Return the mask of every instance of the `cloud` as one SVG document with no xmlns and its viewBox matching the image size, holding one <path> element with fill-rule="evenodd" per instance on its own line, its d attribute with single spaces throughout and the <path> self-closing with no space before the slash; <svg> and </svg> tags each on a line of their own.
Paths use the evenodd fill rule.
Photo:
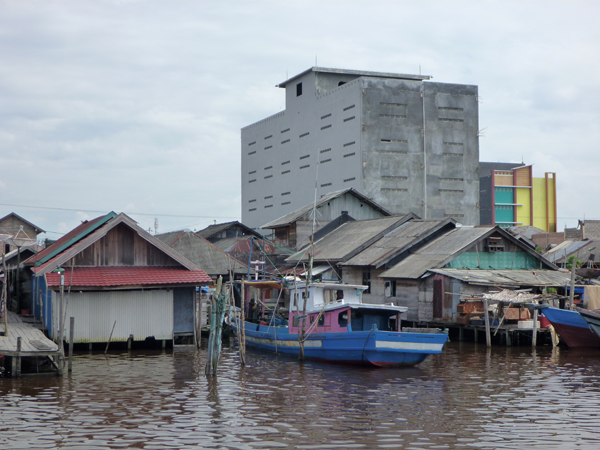
<svg viewBox="0 0 600 450">
<path fill-rule="evenodd" d="M 40 214 L 42 210 L 24 210 L 41 216 L 39 225 L 53 231 L 76 226 L 80 220 L 75 211 L 119 211 L 151 214 L 135 217 L 146 230 L 158 216 L 162 230 L 240 218 L 240 129 L 285 108 L 284 92 L 274 85 L 314 65 L 342 68 L 434 75 L 434 81 L 479 85 L 480 98 L 480 128 L 487 128 L 480 142 L 481 160 L 533 162 L 535 177 L 547 171 L 557 172 L 560 216 L 568 220 L 573 217 L 600 218 L 600 207 L 595 200 L 600 159 L 596 144 L 600 139 L 600 62 L 598 58 L 600 5 L 594 1 L 562 2 L 510 2 L 388 2 L 384 1 L 328 2 L 242 2 L 83 1 L 77 2 L 0 2 L 0 144 L 0 165 L 11 169 L 0 174 L 0 190 L 6 203 L 70 209 L 74 212 Z M 16 208 L 0 206 L 0 215 L 7 214 Z"/>
</svg>

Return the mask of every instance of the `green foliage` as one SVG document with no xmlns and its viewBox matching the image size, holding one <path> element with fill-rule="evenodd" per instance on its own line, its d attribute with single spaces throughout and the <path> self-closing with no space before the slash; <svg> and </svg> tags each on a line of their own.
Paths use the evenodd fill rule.
<svg viewBox="0 0 600 450">
<path fill-rule="evenodd" d="M 572 255 L 567 258 L 567 262 L 566 267 L 570 269 L 572 268 L 573 261 L 577 260 L 576 261 L 576 268 L 578 268 L 582 267 L 583 263 L 583 262 L 577 259 L 576 260 L 576 255 Z"/>
<path fill-rule="evenodd" d="M 535 250 L 539 255 L 543 250 L 544 249 L 540 246 L 536 246 Z"/>
</svg>

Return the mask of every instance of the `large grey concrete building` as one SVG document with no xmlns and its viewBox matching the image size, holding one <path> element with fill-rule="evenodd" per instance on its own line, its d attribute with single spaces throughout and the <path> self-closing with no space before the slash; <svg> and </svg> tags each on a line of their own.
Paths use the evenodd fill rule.
<svg viewBox="0 0 600 450">
<path fill-rule="evenodd" d="M 313 67 L 279 84 L 286 92 L 286 110 L 243 128 L 241 134 L 242 152 L 242 222 L 251 227 L 258 227 L 313 201 L 316 181 L 318 195 L 352 187 L 395 214 L 415 213 L 424 219 L 441 219 L 451 217 L 466 225 L 479 225 L 479 163 L 477 86 L 431 82 L 429 76 L 332 69 Z"/>
</svg>

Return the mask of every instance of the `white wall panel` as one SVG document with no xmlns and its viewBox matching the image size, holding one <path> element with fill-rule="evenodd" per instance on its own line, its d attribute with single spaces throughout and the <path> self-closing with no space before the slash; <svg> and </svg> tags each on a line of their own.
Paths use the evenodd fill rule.
<svg viewBox="0 0 600 450">
<path fill-rule="evenodd" d="M 65 335 L 67 340 L 69 335 L 69 317 L 75 317 L 74 336 L 74 343 L 99 342 L 108 342 L 112 327 L 116 323 L 111 341 L 126 341 L 130 335 L 134 335 L 134 340 L 143 340 L 148 337 L 152 336 L 159 340 L 169 340 L 173 338 L 173 291 L 161 290 L 133 290 L 129 291 L 79 292 L 71 293 L 68 301 L 65 325 Z M 58 312 L 58 301 L 53 309 Z"/>
</svg>

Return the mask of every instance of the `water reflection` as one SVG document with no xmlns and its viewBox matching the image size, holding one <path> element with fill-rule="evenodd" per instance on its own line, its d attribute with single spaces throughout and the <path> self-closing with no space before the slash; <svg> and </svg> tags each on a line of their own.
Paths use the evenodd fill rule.
<svg viewBox="0 0 600 450">
<path fill-rule="evenodd" d="M 101 355 L 80 354 L 75 357 L 73 373 L 62 378 L 0 379 L 0 448 L 212 448 L 241 449 L 264 448 L 534 448 L 600 448 L 600 354 L 547 348 L 497 347 L 490 349 L 476 344 L 452 343 L 444 351 L 417 367 L 405 369 L 375 369 L 338 366 L 308 362 L 300 365 L 295 358 L 248 351 L 246 368 L 241 369 L 234 347 L 224 348 L 217 377 L 204 377 L 205 351 L 192 349 L 120 353 Z"/>
</svg>

